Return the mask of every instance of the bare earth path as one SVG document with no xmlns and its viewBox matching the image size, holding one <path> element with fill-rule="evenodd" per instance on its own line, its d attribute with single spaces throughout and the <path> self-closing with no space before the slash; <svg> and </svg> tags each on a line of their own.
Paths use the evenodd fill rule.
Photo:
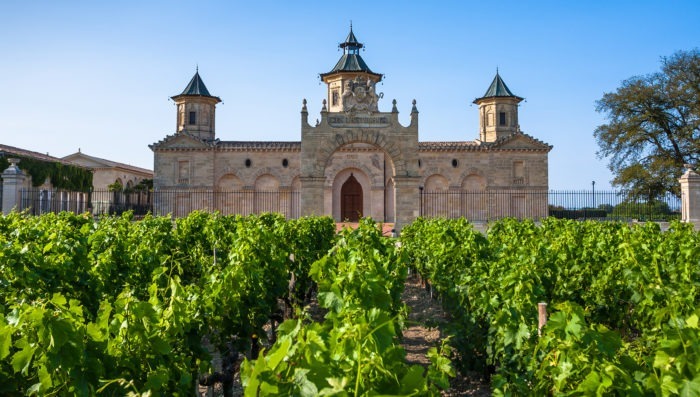
<svg viewBox="0 0 700 397">
<path fill-rule="evenodd" d="M 445 323 L 448 319 L 437 300 L 431 299 L 430 294 L 421 286 L 418 277 L 408 276 L 402 298 L 409 308 L 408 326 L 404 331 L 403 346 L 407 354 L 406 358 L 409 363 L 414 364 L 428 365 L 429 361 L 426 356 L 428 348 L 440 345 L 441 335 L 439 328 L 440 324 Z M 443 392 L 443 396 L 475 396 L 482 397 L 491 395 L 488 384 L 458 375 L 451 382 L 452 386 L 450 390 Z"/>
</svg>

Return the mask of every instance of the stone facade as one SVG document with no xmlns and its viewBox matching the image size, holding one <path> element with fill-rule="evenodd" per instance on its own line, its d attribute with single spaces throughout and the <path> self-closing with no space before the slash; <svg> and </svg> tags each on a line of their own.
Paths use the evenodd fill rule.
<svg viewBox="0 0 700 397">
<path fill-rule="evenodd" d="M 685 165 L 686 170 L 679 180 L 680 184 L 682 203 L 682 211 L 681 220 L 684 222 L 694 223 L 696 227 L 700 226 L 700 175 L 693 170 L 692 165 L 689 164 Z"/>
<path fill-rule="evenodd" d="M 313 125 L 309 124 L 305 99 L 301 111 L 301 141 L 289 142 L 222 141 L 216 138 L 213 118 L 215 106 L 221 99 L 210 95 L 197 72 L 183 93 L 173 97 L 178 108 L 176 133 L 150 146 L 154 153 L 154 187 L 156 191 L 172 191 L 174 195 L 155 203 L 158 213 L 176 213 L 199 208 L 231 212 L 238 203 L 223 203 L 215 197 L 214 192 L 251 192 L 235 200 L 257 200 L 255 193 L 289 192 L 278 199 L 291 201 L 285 208 L 289 215 L 329 215 L 339 221 L 354 220 L 359 216 L 370 216 L 376 220 L 395 223 L 398 230 L 419 216 L 427 194 L 446 193 L 447 199 L 436 204 L 445 216 L 464 216 L 478 218 L 488 211 L 493 216 L 518 216 L 525 208 L 528 215 L 537 218 L 547 216 L 547 205 L 530 203 L 531 191 L 546 193 L 548 189 L 548 154 L 550 146 L 522 132 L 518 123 L 518 103 L 523 99 L 510 92 L 498 73 L 484 96 L 475 101 L 479 107 L 479 139 L 472 141 L 444 142 L 419 142 L 419 113 L 414 100 L 408 127 L 399 124 L 396 100 L 390 112 L 379 112 L 378 102 L 383 95 L 375 92 L 375 86 L 383 76 L 370 70 L 359 55 L 360 44 L 351 30 L 343 45 L 343 55 L 331 72 L 320 74 L 328 89 L 319 120 Z M 511 192 L 506 206 L 487 201 L 475 204 L 460 201 L 460 192 L 486 193 L 504 190 Z M 186 192 L 196 190 L 212 192 L 194 200 Z M 256 211 L 255 206 L 247 205 L 248 211 Z"/>
<path fill-rule="evenodd" d="M 130 165 L 88 155 L 80 151 L 64 157 L 62 159 L 89 169 L 93 171 L 93 191 L 104 191 L 108 190 L 110 185 L 117 183 L 121 185 L 125 188 L 130 188 L 137 185 L 144 180 L 153 179 L 153 171 Z"/>
</svg>

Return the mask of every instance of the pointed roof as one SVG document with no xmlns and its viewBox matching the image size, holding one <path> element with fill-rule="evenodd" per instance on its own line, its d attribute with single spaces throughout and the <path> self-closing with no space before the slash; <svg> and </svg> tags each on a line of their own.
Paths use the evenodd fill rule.
<svg viewBox="0 0 700 397">
<path fill-rule="evenodd" d="M 77 165 L 92 169 L 103 168 L 121 168 L 132 172 L 146 174 L 153 176 L 153 171 L 151 170 L 131 165 L 93 156 L 90 156 L 84 153 L 79 150 L 78 152 L 65 156 L 61 159 Z"/>
<path fill-rule="evenodd" d="M 480 98 L 475 99 L 474 103 L 486 98 L 503 97 L 509 97 L 514 98 L 518 100 L 518 102 L 524 99 L 513 94 L 509 89 L 497 71 L 495 76 L 491 84 L 484 95 Z"/>
<path fill-rule="evenodd" d="M 350 26 L 350 31 L 344 42 L 339 45 L 340 48 L 344 48 L 349 46 L 353 46 L 358 48 L 359 49 L 363 47 L 363 44 L 359 42 L 353 32 L 352 27 L 352 23 Z"/>
<path fill-rule="evenodd" d="M 219 98 L 210 94 L 199 74 L 197 68 L 196 72 L 186 87 L 183 92 L 178 95 L 172 97 L 173 99 L 177 98 L 181 96 L 198 96 L 214 98 L 220 102 Z"/>
<path fill-rule="evenodd" d="M 339 48 L 343 48 L 343 54 L 331 71 L 320 75 L 322 79 L 328 75 L 345 72 L 363 72 L 377 76 L 382 77 L 381 74 L 373 72 L 359 54 L 359 50 L 365 46 L 358 41 L 354 33 L 351 24 L 349 33 L 348 35 L 343 43 L 339 44 Z"/>
</svg>

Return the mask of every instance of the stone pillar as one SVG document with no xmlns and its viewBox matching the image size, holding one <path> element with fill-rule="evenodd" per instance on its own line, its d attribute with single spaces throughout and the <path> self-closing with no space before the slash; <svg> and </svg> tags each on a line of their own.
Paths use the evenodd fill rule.
<svg viewBox="0 0 700 397">
<path fill-rule="evenodd" d="M 679 180 L 680 181 L 682 205 L 682 210 L 681 221 L 686 222 L 695 223 L 696 225 L 700 225 L 700 175 L 692 170 L 692 166 L 689 164 L 685 164 L 686 171 Z"/>
<path fill-rule="evenodd" d="M 419 216 L 420 204 L 420 192 L 419 187 L 420 181 L 420 177 L 416 176 L 394 176 L 395 192 L 395 224 L 394 229 L 399 233 L 402 227 L 411 223 Z"/>
<path fill-rule="evenodd" d="M 5 215 L 9 213 L 14 209 L 20 209 L 19 201 L 20 197 L 20 189 L 23 187 L 25 179 L 25 174 L 21 171 L 17 165 L 20 159 L 13 158 L 9 158 L 10 166 L 2 172 L 2 178 L 3 182 L 2 187 L 3 191 L 2 198 L 2 210 Z"/>
<path fill-rule="evenodd" d="M 320 216 L 324 215 L 324 186 L 325 178 L 321 177 L 300 177 L 301 187 L 301 196 L 300 198 L 301 216 Z"/>
</svg>

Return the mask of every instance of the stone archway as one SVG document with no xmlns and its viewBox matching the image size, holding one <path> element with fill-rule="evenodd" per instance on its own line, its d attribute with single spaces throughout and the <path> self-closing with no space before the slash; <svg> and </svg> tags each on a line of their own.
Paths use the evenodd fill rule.
<svg viewBox="0 0 700 397">
<path fill-rule="evenodd" d="M 352 222 L 358 222 L 363 215 L 363 193 L 361 184 L 357 180 L 352 173 L 342 185 L 340 193 L 340 202 L 341 220 L 345 221 L 346 220 Z"/>
<path fill-rule="evenodd" d="M 349 155 L 341 164 L 330 160 L 336 158 L 336 153 L 351 145 L 366 145 L 384 153 L 387 166 L 379 165 L 386 171 L 377 173 L 372 159 L 363 158 L 364 148 L 358 151 L 357 161 L 360 165 L 351 167 L 357 171 L 354 176 L 362 186 L 363 206 L 363 216 L 370 216 L 374 219 L 393 219 L 399 231 L 401 226 L 414 220 L 419 214 L 419 189 L 417 113 L 412 113 L 412 121 L 410 127 L 403 127 L 398 122 L 396 113 L 373 113 L 366 115 L 327 114 L 323 113 L 321 122 L 314 127 L 302 122 L 301 164 L 302 193 L 301 197 L 302 215 L 332 214 L 337 221 L 340 217 L 339 190 L 350 172 L 337 179 L 342 173 L 347 172 L 352 161 Z M 389 179 L 393 180 L 391 201 L 393 214 L 387 215 L 385 211 L 386 195 L 386 184 Z M 330 117 L 350 120 L 333 126 L 329 121 Z M 334 173 L 333 188 L 329 188 L 327 183 Z M 375 127 L 370 125 L 381 119 L 381 123 Z M 358 174 L 364 175 L 368 180 L 362 181 Z M 369 175 L 365 170 L 369 168 Z"/>
<path fill-rule="evenodd" d="M 359 220 L 359 217 L 366 216 L 373 217 L 373 191 L 370 177 L 362 170 L 354 167 L 350 167 L 342 170 L 333 177 L 332 185 L 325 192 L 326 197 L 327 211 L 336 221 L 341 222 L 347 219 L 355 219 Z"/>
</svg>

